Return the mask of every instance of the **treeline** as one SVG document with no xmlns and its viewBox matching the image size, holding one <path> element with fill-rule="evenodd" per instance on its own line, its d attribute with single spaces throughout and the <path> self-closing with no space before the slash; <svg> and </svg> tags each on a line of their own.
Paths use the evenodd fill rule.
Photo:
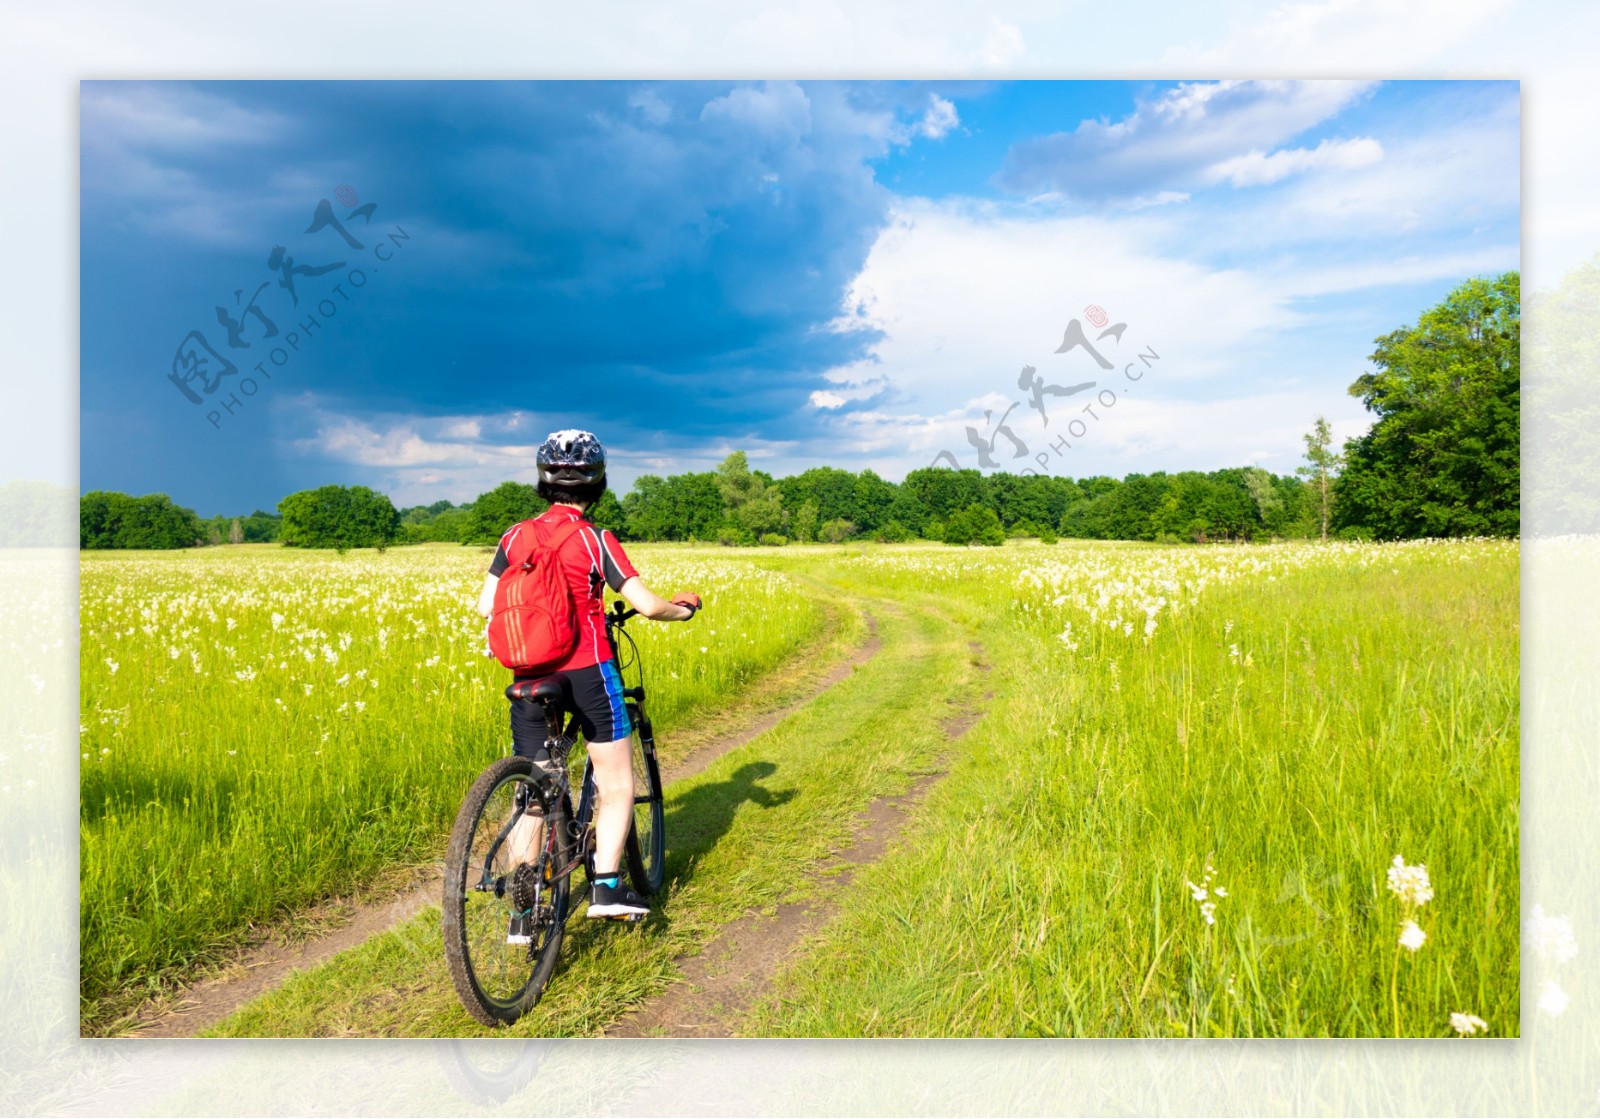
<svg viewBox="0 0 1600 1119">
<path fill-rule="evenodd" d="M 821 466 L 781 479 L 751 468 L 743 451 L 733 453 L 713 472 L 641 476 L 621 499 L 608 492 L 590 516 L 627 540 L 702 542 L 736 545 L 925 539 L 955 544 L 999 544 L 1009 537 L 1116 539 L 1198 543 L 1314 535 L 1317 529 L 1315 494 L 1307 483 L 1252 467 L 1216 471 L 1073 479 L 934 468 L 913 471 L 899 484 L 874 474 Z M 203 520 L 159 494 L 141 498 L 97 492 L 83 498 L 82 548 L 167 548 L 209 544 L 280 541 L 283 545 L 341 549 L 427 542 L 493 544 L 507 527 L 547 508 L 531 484 L 508 481 L 463 506 L 444 501 L 398 509 L 385 496 L 365 487 L 324 486 L 286 496 L 273 514 Z"/>
</svg>

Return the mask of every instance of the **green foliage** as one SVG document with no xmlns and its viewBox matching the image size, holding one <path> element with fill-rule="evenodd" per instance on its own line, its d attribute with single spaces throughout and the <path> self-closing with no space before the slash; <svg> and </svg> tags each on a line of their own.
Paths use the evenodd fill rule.
<svg viewBox="0 0 1600 1119">
<path fill-rule="evenodd" d="M 166 494 L 150 494 L 138 498 L 112 491 L 90 491 L 80 499 L 80 529 L 79 548 L 84 549 L 170 549 L 196 546 L 207 540 L 207 529 L 193 510 L 175 505 Z"/>
<path fill-rule="evenodd" d="M 1306 462 L 1295 471 L 1307 479 L 1315 496 L 1321 538 L 1326 541 L 1333 502 L 1333 481 L 1344 463 L 1344 456 L 1332 450 L 1332 430 L 1325 417 L 1318 415 L 1311 431 L 1304 436 Z"/>
<path fill-rule="evenodd" d="M 717 483 L 727 519 L 751 538 L 780 533 L 787 528 L 788 514 L 784 506 L 782 492 L 767 475 L 750 471 L 744 451 L 734 451 L 718 466 Z"/>
<path fill-rule="evenodd" d="M 1205 473 L 1196 472 L 1136 474 L 1121 480 L 1097 477 L 1078 482 L 1080 497 L 1070 503 L 1060 521 L 1060 534 L 1074 538 L 1206 543 L 1221 540 L 1248 540 L 1277 535 L 1304 535 L 1305 527 L 1299 522 L 1306 486 L 1291 478 L 1278 478 L 1258 468 L 1234 468 Z"/>
<path fill-rule="evenodd" d="M 507 481 L 476 498 L 467 517 L 462 542 L 470 544 L 493 544 L 514 524 L 540 514 L 548 508 L 548 503 L 539 497 L 533 484 Z"/>
<path fill-rule="evenodd" d="M 791 519 L 791 526 L 795 540 L 803 543 L 815 540 L 819 521 L 818 507 L 814 501 L 806 500 Z"/>
<path fill-rule="evenodd" d="M 841 543 L 855 534 L 857 526 L 851 521 L 841 518 L 836 518 L 821 525 L 818 536 L 819 540 L 826 543 Z"/>
<path fill-rule="evenodd" d="M 723 515 L 722 500 L 715 473 L 675 475 L 664 479 L 655 475 L 641 475 L 621 502 L 625 520 L 627 537 L 632 540 L 659 541 L 711 540 L 717 538 Z"/>
<path fill-rule="evenodd" d="M 1520 529 L 1520 276 L 1510 271 L 1492 280 L 1476 278 L 1459 285 L 1438 305 L 1420 315 L 1418 322 L 1379 338 L 1370 359 L 1376 369 L 1358 378 L 1350 388 L 1377 417 L 1369 433 L 1346 444 L 1344 469 L 1334 484 L 1333 528 L 1362 526 L 1379 539 L 1473 535 L 1515 536 Z"/>
<path fill-rule="evenodd" d="M 1600 333 L 1594 329 L 1596 308 L 1600 306 L 1600 255 L 1568 273 L 1556 290 L 1530 295 L 1528 312 L 1535 325 L 1524 347 L 1529 367 L 1525 385 L 1531 408 L 1540 418 L 1538 439 L 1528 441 L 1532 477 L 1537 479 L 1538 500 L 1530 505 L 1528 531 L 1538 534 L 1600 533 L 1600 489 L 1592 481 L 1600 475 L 1600 396 L 1594 389 L 1600 382 Z"/>
<path fill-rule="evenodd" d="M 997 514 L 988 506 L 973 503 L 954 514 L 945 521 L 942 539 L 945 544 L 960 545 L 977 544 L 989 546 L 1004 545 L 1006 535 Z"/>
<path fill-rule="evenodd" d="M 278 504 L 282 517 L 280 539 L 286 546 L 345 549 L 363 547 L 385 547 L 399 536 L 399 515 L 389 498 L 364 486 L 329 485 L 288 495 Z"/>
<path fill-rule="evenodd" d="M 911 535 L 908 529 L 897 520 L 890 520 L 872 533 L 875 540 L 885 543 L 897 543 L 911 539 Z"/>
<path fill-rule="evenodd" d="M 758 543 L 763 546 L 783 546 L 788 543 L 788 539 L 782 535 L 775 533 L 763 533 L 760 537 Z"/>
<path fill-rule="evenodd" d="M 444 542 L 460 543 L 469 538 L 472 531 L 471 520 L 473 505 L 456 506 L 448 501 L 438 501 L 426 506 L 414 506 L 401 512 L 401 543 Z"/>
<path fill-rule="evenodd" d="M 74 510 L 78 500 L 74 491 L 66 487 L 43 481 L 12 481 L 0 487 L 0 547 L 72 546 L 71 528 Z"/>
<path fill-rule="evenodd" d="M 716 542 L 724 546 L 748 547 L 756 543 L 755 537 L 744 527 L 729 520 L 718 527 L 715 534 Z"/>
</svg>

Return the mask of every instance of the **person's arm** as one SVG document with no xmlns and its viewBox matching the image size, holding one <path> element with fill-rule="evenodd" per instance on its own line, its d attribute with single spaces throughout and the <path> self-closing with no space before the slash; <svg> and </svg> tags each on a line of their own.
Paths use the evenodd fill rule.
<svg viewBox="0 0 1600 1119">
<path fill-rule="evenodd" d="M 639 576 L 635 575 L 626 580 L 619 589 L 619 593 L 640 615 L 653 620 L 687 621 L 699 610 L 699 596 L 694 594 L 680 594 L 670 601 L 662 598 L 650 589 Z"/>
<path fill-rule="evenodd" d="M 500 577 L 496 574 L 486 574 L 477 604 L 477 612 L 487 618 L 492 617 L 495 592 Z"/>
<path fill-rule="evenodd" d="M 639 576 L 615 535 L 608 530 L 595 531 L 595 541 L 598 546 L 602 573 L 606 583 L 614 592 L 620 594 L 640 615 L 653 620 L 687 621 L 700 609 L 701 603 L 698 594 L 686 593 L 677 595 L 670 601 L 662 598 L 650 589 Z"/>
</svg>

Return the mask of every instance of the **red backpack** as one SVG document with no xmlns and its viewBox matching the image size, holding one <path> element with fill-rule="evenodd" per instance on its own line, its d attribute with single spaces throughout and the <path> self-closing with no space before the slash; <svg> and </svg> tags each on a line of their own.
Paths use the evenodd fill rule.
<svg viewBox="0 0 1600 1119">
<path fill-rule="evenodd" d="M 489 631 L 489 649 L 503 665 L 519 672 L 553 671 L 573 650 L 578 640 L 577 608 L 557 554 L 566 540 L 586 525 L 579 519 L 551 530 L 529 521 L 506 556 L 510 564 L 502 573 L 496 587 Z M 527 552 L 518 557 L 524 538 L 529 542 Z"/>
</svg>

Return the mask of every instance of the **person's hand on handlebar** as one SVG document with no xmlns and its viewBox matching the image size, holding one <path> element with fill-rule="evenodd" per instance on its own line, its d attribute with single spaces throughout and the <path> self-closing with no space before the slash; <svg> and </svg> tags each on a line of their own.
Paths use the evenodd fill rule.
<svg viewBox="0 0 1600 1119">
<path fill-rule="evenodd" d="M 675 596 L 670 600 L 673 604 L 689 608 L 690 614 L 682 620 L 688 621 L 702 606 L 701 598 L 698 594 L 691 592 L 685 592 Z"/>
</svg>

